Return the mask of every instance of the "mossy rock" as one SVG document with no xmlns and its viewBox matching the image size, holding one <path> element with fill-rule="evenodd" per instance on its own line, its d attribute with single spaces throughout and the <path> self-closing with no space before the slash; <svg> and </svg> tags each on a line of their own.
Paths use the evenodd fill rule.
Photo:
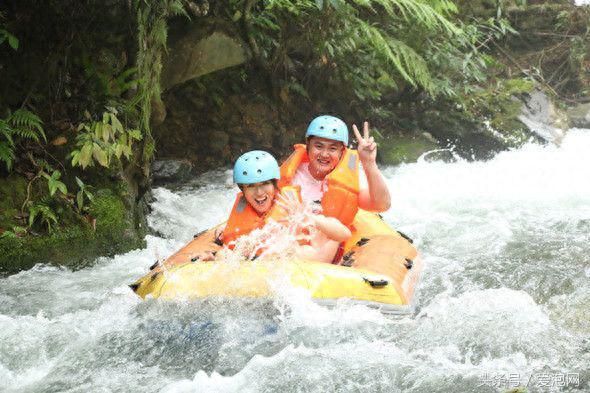
<svg viewBox="0 0 590 393">
<path fill-rule="evenodd" d="M 0 180 L 0 228 L 4 230 L 10 229 L 14 226 L 19 224 L 14 217 L 20 213 L 20 207 L 26 197 L 26 193 L 27 183 L 26 179 L 20 176 L 12 175 L 7 178 Z"/>
<path fill-rule="evenodd" d="M 434 141 L 422 135 L 414 135 L 410 136 L 375 136 L 379 145 L 378 152 L 378 158 L 379 162 L 389 165 L 398 165 L 402 163 L 415 162 L 425 152 L 439 148 L 438 144 Z"/>
<path fill-rule="evenodd" d="M 13 273 L 30 268 L 38 263 L 48 263 L 62 265 L 75 269 L 85 266 L 100 256 L 110 256 L 144 246 L 144 232 L 135 227 L 133 213 L 127 207 L 123 198 L 108 190 L 97 191 L 94 201 L 90 205 L 90 215 L 95 221 L 95 227 L 80 220 L 74 224 L 70 224 L 51 233 L 39 236 L 28 235 L 23 237 L 15 237 L 5 236 L 0 239 L 0 273 Z"/>
</svg>

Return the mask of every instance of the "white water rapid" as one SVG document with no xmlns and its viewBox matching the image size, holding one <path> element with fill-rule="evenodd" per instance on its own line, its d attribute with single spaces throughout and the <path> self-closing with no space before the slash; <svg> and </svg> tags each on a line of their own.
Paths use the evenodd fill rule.
<svg viewBox="0 0 590 393">
<path fill-rule="evenodd" d="M 518 150 L 501 153 L 489 162 L 422 162 L 384 169 L 393 197 L 393 207 L 384 217 L 391 224 L 414 238 L 426 263 L 417 295 L 414 315 L 393 320 L 374 310 L 344 302 L 333 309 L 321 308 L 298 291 L 275 301 L 210 301 L 194 303 L 141 300 L 126 286 L 145 273 L 156 258 L 169 256 L 198 232 L 226 218 L 235 193 L 226 170 L 207 174 L 179 191 L 157 188 L 149 223 L 159 235 L 147 237 L 148 248 L 109 258 L 100 258 L 93 266 L 76 271 L 45 265 L 0 279 L 0 392 L 355 392 L 501 392 L 524 385 L 532 392 L 561 391 L 590 392 L 590 130 L 570 130 L 559 147 L 530 144 Z"/>
</svg>

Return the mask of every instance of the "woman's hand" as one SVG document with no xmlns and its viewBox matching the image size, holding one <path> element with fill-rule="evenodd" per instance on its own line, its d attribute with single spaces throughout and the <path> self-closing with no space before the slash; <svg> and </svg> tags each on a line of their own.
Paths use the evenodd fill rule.
<svg viewBox="0 0 590 393">
<path fill-rule="evenodd" d="M 289 216 L 291 216 L 299 213 L 303 213 L 305 210 L 305 206 L 301 200 L 297 197 L 298 196 L 294 193 L 285 192 L 287 193 L 280 193 L 278 197 L 277 203 L 285 212 Z"/>
</svg>

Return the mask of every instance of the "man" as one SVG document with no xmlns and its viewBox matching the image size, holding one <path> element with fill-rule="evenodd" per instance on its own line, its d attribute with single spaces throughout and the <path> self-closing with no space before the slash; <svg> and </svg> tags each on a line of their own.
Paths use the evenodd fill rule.
<svg viewBox="0 0 590 393">
<path fill-rule="evenodd" d="M 316 118 L 310 123 L 306 133 L 306 145 L 295 145 L 295 152 L 281 165 L 281 178 L 279 186 L 290 184 L 300 186 L 302 199 L 308 203 L 314 202 L 321 203 L 323 212 L 326 216 L 335 217 L 346 225 L 350 225 L 359 208 L 376 212 L 386 211 L 390 206 L 390 195 L 384 179 L 376 163 L 377 145 L 369 133 L 368 123 L 364 122 L 362 137 L 355 124 L 353 128 L 358 144 L 357 151 L 348 149 L 348 129 L 345 123 L 336 117 L 323 115 Z M 364 177 L 360 176 L 359 161 L 362 165 Z"/>
</svg>

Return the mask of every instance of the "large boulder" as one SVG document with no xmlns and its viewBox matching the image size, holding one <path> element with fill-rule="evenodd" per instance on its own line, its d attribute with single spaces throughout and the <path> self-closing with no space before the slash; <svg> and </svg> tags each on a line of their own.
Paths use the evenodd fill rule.
<svg viewBox="0 0 590 393">
<path fill-rule="evenodd" d="M 167 89 L 184 82 L 212 72 L 244 63 L 251 57 L 245 43 L 236 35 L 229 34 L 224 31 L 211 30 L 208 26 L 195 25 L 173 43 L 170 47 L 168 56 L 164 59 L 161 83 L 163 88 Z"/>
<path fill-rule="evenodd" d="M 187 160 L 163 159 L 165 160 L 157 160 L 152 163 L 151 170 L 152 178 L 154 185 L 159 186 L 161 185 L 177 183 L 188 180 L 192 176 L 193 170 L 193 166 L 191 162 Z"/>
</svg>

